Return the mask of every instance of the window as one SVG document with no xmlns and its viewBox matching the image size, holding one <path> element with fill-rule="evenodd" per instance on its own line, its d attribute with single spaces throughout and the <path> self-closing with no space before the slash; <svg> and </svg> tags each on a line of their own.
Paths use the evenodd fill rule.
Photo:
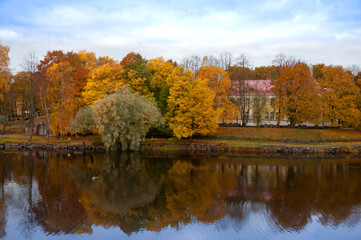
<svg viewBox="0 0 361 240">
<path fill-rule="evenodd" d="M 246 99 L 245 104 L 245 106 L 249 106 L 250 100 L 251 99 Z"/>
<path fill-rule="evenodd" d="M 275 119 L 274 112 L 271 112 L 270 115 L 270 120 L 274 120 Z"/>
<path fill-rule="evenodd" d="M 269 118 L 269 113 L 267 111 L 265 114 L 265 119 L 268 120 Z"/>
<path fill-rule="evenodd" d="M 275 105 L 275 98 L 271 98 L 271 103 L 270 103 L 273 108 Z"/>
</svg>

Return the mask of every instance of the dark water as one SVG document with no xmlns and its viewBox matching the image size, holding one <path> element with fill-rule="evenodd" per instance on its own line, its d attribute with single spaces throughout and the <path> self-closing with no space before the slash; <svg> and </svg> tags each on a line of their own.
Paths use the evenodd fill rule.
<svg viewBox="0 0 361 240">
<path fill-rule="evenodd" d="M 175 156 L 153 157 L 134 154 L 128 155 L 81 154 L 65 153 L 24 152 L 10 153 L 0 152 L 0 238 L 5 239 L 293 239 L 361 239 L 361 159 L 269 159 L 252 157 L 206 156 L 199 157 Z"/>
</svg>

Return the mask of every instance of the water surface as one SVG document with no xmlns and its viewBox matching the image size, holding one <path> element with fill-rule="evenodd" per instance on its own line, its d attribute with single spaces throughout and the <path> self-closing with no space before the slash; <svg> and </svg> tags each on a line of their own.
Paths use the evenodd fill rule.
<svg viewBox="0 0 361 240">
<path fill-rule="evenodd" d="M 216 156 L 199 156 L 195 157 L 174 155 L 154 156 L 147 156 L 136 154 L 114 154 L 110 155 L 90 153 L 22 152 L 0 152 L 0 239 L 7 239 L 260 239 L 361 239 L 361 159 L 277 159 L 254 157 Z"/>
</svg>

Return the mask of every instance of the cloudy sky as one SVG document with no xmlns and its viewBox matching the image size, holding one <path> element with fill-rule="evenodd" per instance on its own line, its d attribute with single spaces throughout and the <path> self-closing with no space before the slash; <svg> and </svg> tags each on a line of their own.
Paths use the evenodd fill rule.
<svg viewBox="0 0 361 240">
<path fill-rule="evenodd" d="M 252 66 L 269 65 L 276 54 L 280 52 L 300 58 L 310 63 L 322 63 L 347 66 L 355 64 L 361 66 L 361 0 L 271 0 L 267 1 L 253 0 L 225 0 L 221 1 L 211 0 L 184 0 L 180 1 L 152 0 L 145 1 L 135 0 L 85 0 L 76 1 L 10 0 L 0 0 L 0 40 L 2 44 L 10 46 L 11 67 L 15 71 L 19 70 L 25 54 L 33 50 L 40 59 L 47 51 L 54 50 L 77 51 L 82 50 L 93 51 L 99 56 L 107 55 L 120 61 L 129 51 L 138 52 L 148 59 L 160 56 L 179 61 L 185 56 L 196 55 L 218 55 L 223 52 L 231 52 L 235 55 L 244 53 L 250 57 Z"/>
</svg>

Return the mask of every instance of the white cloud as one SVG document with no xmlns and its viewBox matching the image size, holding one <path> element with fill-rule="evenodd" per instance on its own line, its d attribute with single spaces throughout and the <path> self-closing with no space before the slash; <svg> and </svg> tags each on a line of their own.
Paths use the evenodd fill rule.
<svg viewBox="0 0 361 240">
<path fill-rule="evenodd" d="M 0 15 L 0 40 L 11 46 L 12 67 L 18 70 L 19 60 L 28 52 L 34 50 L 40 58 L 49 50 L 62 49 L 66 51 L 71 50 L 77 51 L 83 49 L 95 52 L 99 55 L 108 55 L 119 60 L 127 53 L 131 51 L 139 52 L 148 58 L 162 56 L 180 61 L 184 56 L 195 54 L 202 55 L 217 55 L 222 52 L 229 51 L 238 54 L 244 52 L 251 56 L 253 65 L 270 64 L 273 57 L 279 52 L 297 56 L 306 60 L 321 62 L 347 65 L 354 64 L 361 65 L 361 50 L 359 46 L 361 35 L 361 24 L 348 25 L 351 20 L 335 20 L 332 2 L 322 6 L 322 2 L 306 1 L 291 1 L 282 0 L 263 2 L 258 4 L 250 3 L 227 7 L 226 5 L 214 6 L 210 4 L 189 2 L 177 3 L 169 3 L 153 1 L 146 3 L 121 1 L 108 3 L 104 2 L 92 2 L 73 4 L 68 3 L 32 9 L 21 14 L 14 15 L 15 20 L 11 23 L 2 24 Z"/>
</svg>

